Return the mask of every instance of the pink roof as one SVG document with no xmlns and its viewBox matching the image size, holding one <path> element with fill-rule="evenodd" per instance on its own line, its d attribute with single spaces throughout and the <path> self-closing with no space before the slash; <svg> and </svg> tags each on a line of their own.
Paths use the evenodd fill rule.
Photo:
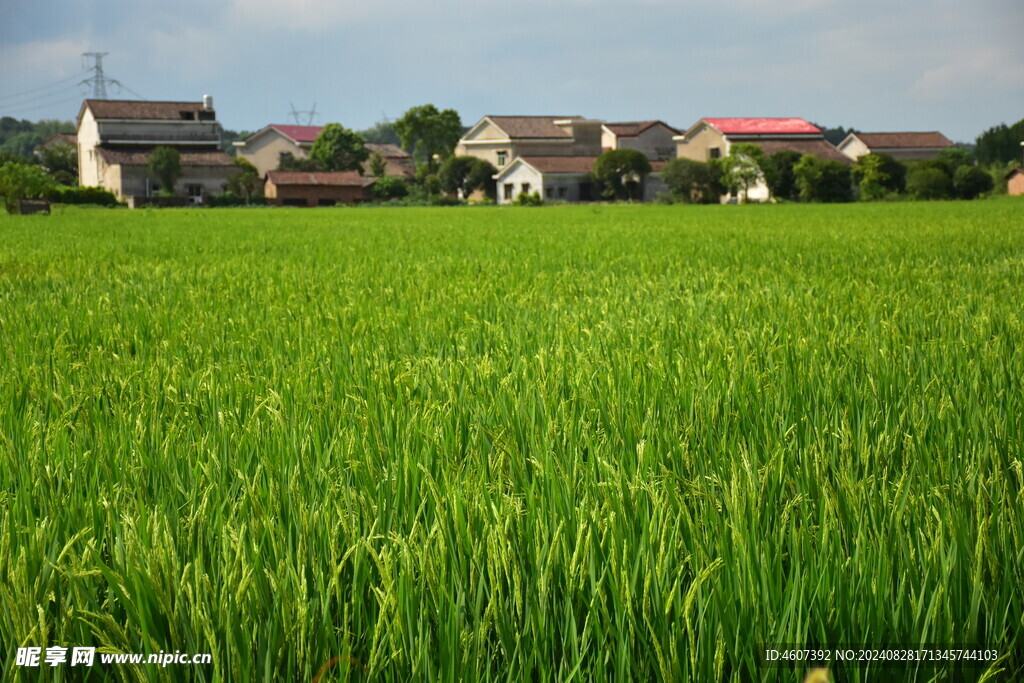
<svg viewBox="0 0 1024 683">
<path fill-rule="evenodd" d="M 778 135 L 801 134 L 821 134 L 821 130 L 802 118 L 703 118 L 702 120 L 708 123 L 722 133 L 728 135 Z"/>
<path fill-rule="evenodd" d="M 322 126 L 312 126 L 292 125 L 272 124 L 271 127 L 299 143 L 312 143 L 323 128 Z"/>
</svg>

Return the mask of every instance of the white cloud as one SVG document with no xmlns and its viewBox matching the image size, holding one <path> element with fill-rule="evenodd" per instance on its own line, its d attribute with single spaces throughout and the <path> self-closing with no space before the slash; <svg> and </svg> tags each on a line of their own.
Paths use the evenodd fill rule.
<svg viewBox="0 0 1024 683">
<path fill-rule="evenodd" d="M 974 51 L 959 51 L 946 63 L 927 70 L 917 79 L 910 90 L 911 94 L 928 100 L 937 101 L 957 99 L 961 101 L 968 92 L 978 96 L 1024 88 L 1024 66 L 1012 52 L 1006 49 L 984 48 Z"/>
</svg>

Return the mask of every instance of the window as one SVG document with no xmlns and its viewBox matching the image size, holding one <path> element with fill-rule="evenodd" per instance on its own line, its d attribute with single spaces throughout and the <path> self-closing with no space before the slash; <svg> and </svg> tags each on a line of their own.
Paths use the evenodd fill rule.
<svg viewBox="0 0 1024 683">
<path fill-rule="evenodd" d="M 546 198 L 550 198 L 554 197 L 554 188 L 549 186 L 545 188 L 545 196 Z"/>
<path fill-rule="evenodd" d="M 507 160 L 507 151 L 497 151 L 497 167 L 501 167 L 505 165 Z"/>
<path fill-rule="evenodd" d="M 514 190 L 514 185 L 510 183 L 504 185 L 504 199 L 511 200 L 515 197 L 513 196 Z"/>
<path fill-rule="evenodd" d="M 565 187 L 559 187 L 558 190 L 558 196 L 561 200 L 562 199 L 566 198 L 567 194 L 567 188 Z"/>
<path fill-rule="evenodd" d="M 528 183 L 523 183 L 521 187 L 521 192 L 525 194 L 529 194 L 531 190 L 531 185 Z"/>
<path fill-rule="evenodd" d="M 190 200 L 193 204 L 201 204 L 203 200 L 203 187 L 199 184 L 187 184 L 185 189 Z"/>
<path fill-rule="evenodd" d="M 717 159 L 721 158 L 721 151 L 718 147 L 713 147 L 708 150 L 709 155 L 709 159 Z"/>
</svg>

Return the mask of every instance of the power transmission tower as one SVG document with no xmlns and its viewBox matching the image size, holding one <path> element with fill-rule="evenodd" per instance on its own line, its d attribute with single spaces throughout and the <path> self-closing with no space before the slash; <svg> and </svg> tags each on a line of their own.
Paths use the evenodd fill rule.
<svg viewBox="0 0 1024 683">
<path fill-rule="evenodd" d="M 312 125 L 316 116 L 318 115 L 316 111 L 316 103 L 314 103 L 311 110 L 297 111 L 292 103 L 290 103 L 291 109 L 289 113 L 296 125 Z M 306 121 L 303 124 L 302 117 L 305 116 Z"/>
<path fill-rule="evenodd" d="M 87 68 L 93 71 L 93 76 L 80 83 L 92 87 L 93 95 L 93 99 L 107 99 L 107 84 L 112 84 L 118 86 L 122 85 L 114 79 L 110 79 L 105 77 L 103 69 L 102 58 L 109 53 L 104 52 L 88 52 L 81 55 L 86 58 L 91 57 L 94 59 L 94 65 Z"/>
</svg>

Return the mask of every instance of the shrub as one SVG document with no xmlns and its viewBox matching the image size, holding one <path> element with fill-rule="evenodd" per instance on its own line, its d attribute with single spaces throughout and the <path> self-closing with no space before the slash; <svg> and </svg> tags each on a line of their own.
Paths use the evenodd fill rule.
<svg viewBox="0 0 1024 683">
<path fill-rule="evenodd" d="M 676 158 L 667 163 L 662 173 L 662 179 L 672 193 L 672 197 L 686 203 L 696 203 L 700 204 L 717 203 L 723 191 L 721 184 L 721 175 L 718 166 L 684 158 Z"/>
<path fill-rule="evenodd" d="M 45 196 L 54 203 L 81 205 L 115 206 L 119 204 L 117 197 L 112 193 L 102 188 L 96 187 L 86 187 L 58 185 L 49 190 Z"/>
<path fill-rule="evenodd" d="M 908 172 L 906 182 L 906 191 L 917 200 L 930 200 L 947 199 L 952 196 L 953 186 L 951 178 L 940 165 L 931 164 L 927 162 L 921 162 L 914 165 Z"/>
<path fill-rule="evenodd" d="M 524 192 L 520 192 L 515 201 L 515 205 L 520 206 L 539 206 L 543 205 L 543 201 L 540 196 L 539 191 L 535 191 L 531 194 Z"/>
<path fill-rule="evenodd" d="M 957 196 L 963 199 L 974 199 L 983 194 L 991 191 L 994 187 L 993 177 L 987 172 L 979 167 L 963 165 L 959 167 L 953 175 L 953 185 Z"/>
<path fill-rule="evenodd" d="M 401 178 L 393 176 L 381 176 L 376 181 L 372 189 L 372 193 L 375 198 L 381 201 L 386 201 L 403 198 L 409 195 L 409 189 L 405 182 Z"/>
</svg>

